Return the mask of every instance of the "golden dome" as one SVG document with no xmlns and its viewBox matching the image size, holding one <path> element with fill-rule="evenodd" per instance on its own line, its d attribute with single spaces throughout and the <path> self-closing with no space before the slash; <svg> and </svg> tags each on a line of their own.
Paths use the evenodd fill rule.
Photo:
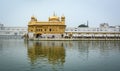
<svg viewBox="0 0 120 71">
<path fill-rule="evenodd" d="M 32 15 L 31 19 L 35 19 L 34 15 L 33 17 Z"/>
<path fill-rule="evenodd" d="M 64 14 L 63 16 L 62 14 L 61 18 L 65 18 Z"/>
<path fill-rule="evenodd" d="M 59 17 L 58 17 L 54 14 L 53 16 L 49 17 L 49 21 L 59 21 Z"/>
<path fill-rule="evenodd" d="M 37 21 L 37 19 L 33 16 L 31 16 L 31 21 Z"/>
<path fill-rule="evenodd" d="M 55 16 L 51 16 L 50 19 L 59 19 L 59 17 Z"/>
</svg>

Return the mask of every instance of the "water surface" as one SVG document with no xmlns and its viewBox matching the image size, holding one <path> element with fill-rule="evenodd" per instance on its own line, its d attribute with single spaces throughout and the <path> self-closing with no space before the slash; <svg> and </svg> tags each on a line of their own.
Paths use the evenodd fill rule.
<svg viewBox="0 0 120 71">
<path fill-rule="evenodd" d="M 0 71 L 92 71 L 120 71 L 120 41 L 29 41 L 29 42 L 22 40 L 19 39 L 15 40 L 9 40 L 5 39 L 7 40 L 0 40 Z"/>
</svg>

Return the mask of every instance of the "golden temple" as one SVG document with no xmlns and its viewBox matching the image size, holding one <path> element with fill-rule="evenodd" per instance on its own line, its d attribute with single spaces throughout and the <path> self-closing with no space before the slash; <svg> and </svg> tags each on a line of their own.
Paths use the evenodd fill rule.
<svg viewBox="0 0 120 71">
<path fill-rule="evenodd" d="M 48 21 L 37 21 L 37 20 L 33 15 L 31 18 L 30 22 L 28 24 L 28 33 L 32 33 L 34 36 L 34 37 L 38 38 L 37 37 L 44 34 L 64 34 L 66 26 L 65 23 L 65 17 L 66 16 L 62 15 L 60 20 L 60 17 L 59 17 L 54 14 L 52 14 L 54 15 L 50 17 L 49 16 Z"/>
</svg>

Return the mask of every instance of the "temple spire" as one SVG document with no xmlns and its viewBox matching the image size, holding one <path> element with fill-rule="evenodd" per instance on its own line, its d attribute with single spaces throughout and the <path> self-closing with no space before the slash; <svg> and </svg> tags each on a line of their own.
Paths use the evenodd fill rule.
<svg viewBox="0 0 120 71">
<path fill-rule="evenodd" d="M 87 26 L 89 26 L 89 23 L 87 19 Z"/>
<path fill-rule="evenodd" d="M 54 11 L 53 16 L 57 16 L 56 15 Z"/>
</svg>

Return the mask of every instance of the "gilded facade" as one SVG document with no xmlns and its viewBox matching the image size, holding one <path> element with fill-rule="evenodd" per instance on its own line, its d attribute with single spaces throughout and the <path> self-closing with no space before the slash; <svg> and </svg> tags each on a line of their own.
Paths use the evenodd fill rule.
<svg viewBox="0 0 120 71">
<path fill-rule="evenodd" d="M 37 21 L 37 19 L 33 16 L 32 16 L 30 21 L 28 25 L 28 33 L 32 33 L 33 35 L 33 36 L 37 37 L 42 35 L 45 34 L 64 34 L 66 26 L 65 23 L 65 16 L 63 16 L 59 17 L 54 14 L 52 14 L 54 15 L 50 17 L 49 16 L 48 21 Z"/>
</svg>

